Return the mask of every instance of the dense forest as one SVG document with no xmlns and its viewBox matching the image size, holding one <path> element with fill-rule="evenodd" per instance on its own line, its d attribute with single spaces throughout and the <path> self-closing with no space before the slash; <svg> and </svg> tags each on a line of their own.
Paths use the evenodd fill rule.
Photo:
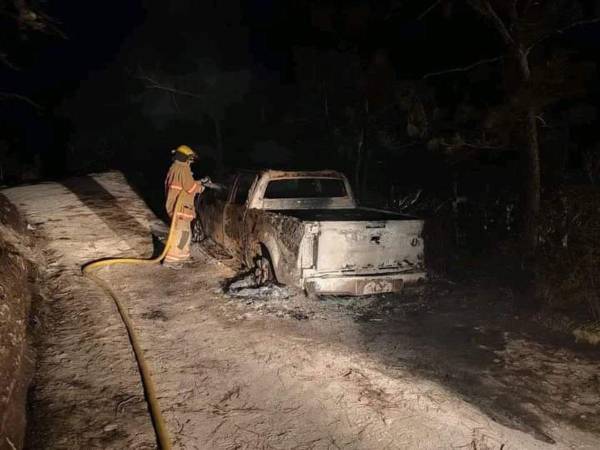
<svg viewBox="0 0 600 450">
<path fill-rule="evenodd" d="M 162 202 L 162 178 L 169 163 L 169 149 L 184 142 L 201 154 L 195 172 L 217 177 L 232 167 L 334 168 L 347 173 L 362 203 L 383 206 L 428 218 L 430 268 L 439 277 L 493 276 L 510 283 L 542 305 L 600 319 L 599 276 L 595 268 L 600 260 L 599 194 L 600 168 L 598 61 L 600 46 L 600 3 L 595 1 L 463 0 L 310 1 L 159 1 L 105 2 L 93 6 L 52 1 L 2 0 L 0 20 L 0 184 L 14 184 L 114 168 L 123 170 L 157 206 Z"/>
</svg>

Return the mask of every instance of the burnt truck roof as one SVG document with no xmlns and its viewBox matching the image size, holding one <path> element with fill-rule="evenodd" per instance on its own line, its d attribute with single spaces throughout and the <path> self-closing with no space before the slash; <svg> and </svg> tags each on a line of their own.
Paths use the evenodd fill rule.
<svg viewBox="0 0 600 450">
<path fill-rule="evenodd" d="M 284 178 L 307 177 L 320 177 L 343 178 L 344 176 L 341 172 L 330 170 L 309 171 L 305 171 L 279 170 L 268 169 L 268 170 L 261 171 L 261 175 L 267 175 L 271 178 Z"/>
<path fill-rule="evenodd" d="M 266 168 L 262 169 L 238 169 L 233 173 L 242 173 L 266 175 L 271 179 L 281 178 L 308 177 L 322 177 L 343 178 L 346 176 L 341 172 L 329 169 L 321 170 L 289 170 L 269 169 Z"/>
<path fill-rule="evenodd" d="M 356 208 L 356 203 L 352 189 L 348 180 L 341 172 L 333 170 L 281 170 L 265 169 L 258 172 L 259 177 L 250 195 L 251 199 L 250 204 L 250 208 L 263 209 L 301 209 L 306 208 L 310 209 L 321 208 L 331 209 L 336 208 Z M 263 197 L 269 183 L 274 180 L 291 179 L 296 179 L 298 178 L 332 178 L 341 181 L 345 186 L 345 195 L 341 197 L 307 198 L 274 198 L 272 199 Z"/>
</svg>

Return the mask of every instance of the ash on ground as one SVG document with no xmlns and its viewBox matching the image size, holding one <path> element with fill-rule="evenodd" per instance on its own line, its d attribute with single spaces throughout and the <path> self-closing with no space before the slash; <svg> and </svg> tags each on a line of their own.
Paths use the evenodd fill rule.
<svg viewBox="0 0 600 450">
<path fill-rule="evenodd" d="M 288 299 L 292 294 L 290 288 L 284 286 L 280 286 L 274 283 L 270 283 L 259 286 L 255 283 L 254 277 L 250 274 L 246 274 L 241 278 L 237 279 L 226 287 L 225 292 L 228 296 L 253 300 L 256 299 L 266 300 L 277 299 Z"/>
<path fill-rule="evenodd" d="M 299 320 L 307 320 L 315 317 L 314 303 L 309 304 L 309 300 L 300 292 L 292 288 L 271 283 L 259 286 L 255 282 L 253 274 L 245 274 L 224 285 L 223 290 L 230 303 L 235 304 L 244 311 L 237 319 L 242 320 L 258 315 L 268 315 L 280 318 L 285 318 Z"/>
</svg>

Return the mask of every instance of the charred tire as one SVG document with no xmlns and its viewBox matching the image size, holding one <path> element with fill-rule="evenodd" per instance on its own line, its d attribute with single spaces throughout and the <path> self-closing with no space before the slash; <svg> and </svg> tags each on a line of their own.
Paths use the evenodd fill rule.
<svg viewBox="0 0 600 450">
<path fill-rule="evenodd" d="M 321 300 L 321 299 L 320 295 L 316 293 L 316 290 L 313 283 L 307 283 L 304 290 L 305 291 L 305 295 L 308 299 L 313 301 L 317 301 Z"/>
<path fill-rule="evenodd" d="M 257 285 L 260 286 L 270 283 L 276 282 L 276 279 L 270 257 L 267 250 L 263 248 L 262 250 L 262 254 L 255 258 L 254 274 L 254 278 Z"/>
<path fill-rule="evenodd" d="M 196 218 L 192 223 L 191 230 L 192 228 L 192 235 L 191 242 L 195 243 L 199 243 L 203 241 L 206 237 L 206 233 L 205 232 L 201 222 L 200 222 L 199 218 Z"/>
</svg>

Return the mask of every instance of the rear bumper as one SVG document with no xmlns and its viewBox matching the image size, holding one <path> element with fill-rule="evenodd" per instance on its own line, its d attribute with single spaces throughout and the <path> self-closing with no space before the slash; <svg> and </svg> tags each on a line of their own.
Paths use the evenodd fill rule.
<svg viewBox="0 0 600 450">
<path fill-rule="evenodd" d="M 305 280 L 305 288 L 308 292 L 316 294 L 349 295 L 353 295 L 358 296 L 401 291 L 405 284 L 411 284 L 426 279 L 426 272 L 412 272 L 410 273 L 399 273 L 380 275 L 333 276 L 323 277 L 312 277 Z"/>
</svg>

